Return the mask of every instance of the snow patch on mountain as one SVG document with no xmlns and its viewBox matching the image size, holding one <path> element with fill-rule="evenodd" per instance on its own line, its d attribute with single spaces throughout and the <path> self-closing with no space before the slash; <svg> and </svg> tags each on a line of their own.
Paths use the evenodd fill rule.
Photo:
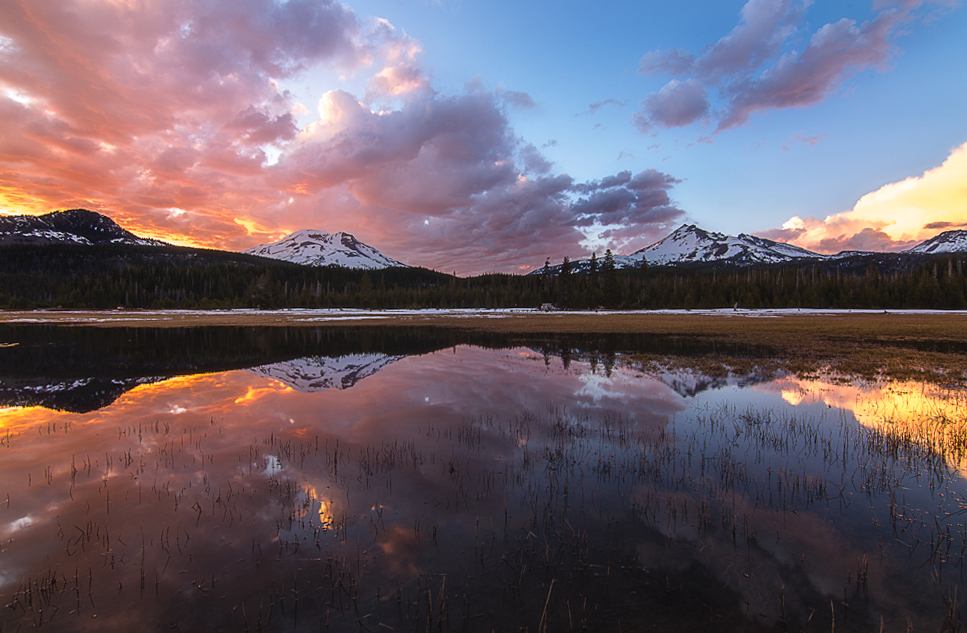
<svg viewBox="0 0 967 633">
<path fill-rule="evenodd" d="M 777 263 L 803 259 L 823 259 L 824 256 L 792 245 L 745 234 L 736 237 L 721 233 L 706 231 L 694 225 L 683 225 L 667 237 L 652 245 L 635 252 L 629 258 L 637 263 L 646 258 L 649 264 L 658 265 L 680 264 L 694 262 L 727 262 L 740 265 L 767 263 Z"/>
<path fill-rule="evenodd" d="M 903 252 L 905 253 L 920 254 L 961 253 L 967 252 L 967 230 L 954 230 L 944 232 L 919 244 Z"/>
<path fill-rule="evenodd" d="M 660 266 L 718 262 L 741 266 L 808 260 L 822 260 L 828 257 L 796 246 L 746 234 L 735 236 L 704 230 L 694 225 L 683 225 L 666 237 L 629 255 L 614 255 L 615 267 L 621 269 L 640 267 L 643 260 L 649 265 Z M 590 267 L 590 260 L 579 260 L 571 263 L 574 272 L 586 272 Z M 560 265 L 552 267 L 553 274 L 559 272 Z M 597 260 L 599 269 L 605 260 L 601 258 Z M 543 269 L 537 269 L 530 274 L 540 274 Z"/>
<path fill-rule="evenodd" d="M 328 233 L 320 230 L 302 229 L 276 242 L 263 245 L 244 251 L 244 253 L 312 266 L 339 266 L 348 268 L 373 270 L 391 267 L 401 267 L 405 265 L 386 256 L 374 248 L 358 241 L 353 235 L 344 232 Z"/>
<path fill-rule="evenodd" d="M 354 354 L 336 357 L 311 356 L 252 368 L 248 371 L 264 377 L 277 380 L 297 391 L 305 393 L 312 393 L 332 389 L 347 389 L 363 379 L 376 373 L 404 356 L 394 356 L 378 353 Z"/>
</svg>

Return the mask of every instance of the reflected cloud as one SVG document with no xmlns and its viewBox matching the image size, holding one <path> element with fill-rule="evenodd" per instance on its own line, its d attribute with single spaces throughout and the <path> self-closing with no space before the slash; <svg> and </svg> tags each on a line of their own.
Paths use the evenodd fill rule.
<svg viewBox="0 0 967 633">
<path fill-rule="evenodd" d="M 678 606 L 681 600 L 703 600 L 729 630 L 811 624 L 825 631 L 847 606 L 853 622 L 913 621 L 918 629 L 941 629 L 943 610 L 923 607 L 937 596 L 931 573 L 953 580 L 956 556 L 940 560 L 914 543 L 947 536 L 933 530 L 935 516 L 956 535 L 967 532 L 958 510 L 965 483 L 929 448 L 953 427 L 937 421 L 964 419 L 964 398 L 960 391 L 906 383 L 855 385 L 787 377 L 767 382 L 755 373 L 718 380 L 683 368 L 644 373 L 618 352 L 580 352 L 577 345 L 561 345 L 567 355 L 516 347 L 490 349 L 455 343 L 442 351 L 411 355 L 362 351 L 284 361 L 139 385 L 94 412 L 68 414 L 35 407 L 1 412 L 0 492 L 4 540 L 4 599 L 26 605 L 25 582 L 53 569 L 90 570 L 81 586 L 81 617 L 97 616 L 100 630 L 127 630 L 131 621 L 201 623 L 210 629 L 245 630 L 265 597 L 285 590 L 334 598 L 313 602 L 300 597 L 299 623 L 328 621 L 335 630 L 359 627 L 351 598 L 357 598 L 373 627 L 415 628 L 417 604 L 425 627 L 426 595 L 439 604 L 469 604 L 468 631 L 484 620 L 491 629 L 538 628 L 545 612 L 549 630 L 568 630 L 568 618 L 612 624 L 670 622 L 689 631 L 703 628 Z M 79 607 L 67 573 L 66 590 L 49 594 L 61 617 Z M 0 613 L 2 627 L 27 626 L 31 613 L 18 607 Z M 284 621 L 281 604 L 266 629 L 296 626 L 288 592 Z M 505 601 L 504 582 L 519 596 Z"/>
<path fill-rule="evenodd" d="M 819 379 L 788 378 L 780 383 L 782 399 L 793 405 L 821 402 L 829 407 L 850 412 L 859 423 L 898 441 L 916 444 L 926 451 L 940 456 L 967 477 L 967 453 L 964 442 L 967 437 L 967 391 L 962 387 L 941 385 L 908 381 L 871 384 L 841 384 Z"/>
</svg>

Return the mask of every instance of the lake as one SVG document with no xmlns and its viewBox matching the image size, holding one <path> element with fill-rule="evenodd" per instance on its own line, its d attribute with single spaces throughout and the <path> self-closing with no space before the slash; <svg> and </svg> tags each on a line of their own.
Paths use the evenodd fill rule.
<svg viewBox="0 0 967 633">
<path fill-rule="evenodd" d="M 372 327 L 106 329 L 0 325 L 0 626 L 2 630 L 111 631 L 516 631 L 953 631 L 962 624 L 967 507 L 967 394 L 962 383 L 871 381 L 819 373 L 801 377 L 768 368 L 770 349 L 642 335 L 516 336 L 426 328 Z M 707 361 L 710 357 L 742 359 L 742 372 L 715 371 Z"/>
</svg>

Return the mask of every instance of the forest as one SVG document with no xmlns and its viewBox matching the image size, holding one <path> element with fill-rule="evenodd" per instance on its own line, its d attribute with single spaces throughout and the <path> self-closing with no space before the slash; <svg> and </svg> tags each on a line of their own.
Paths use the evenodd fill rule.
<svg viewBox="0 0 967 633">
<path fill-rule="evenodd" d="M 551 303 L 555 309 L 766 308 L 910 308 L 967 309 L 966 255 L 915 256 L 892 254 L 861 255 L 837 260 L 792 264 L 735 267 L 703 265 L 617 269 L 609 253 L 587 272 L 575 273 L 566 259 L 554 272 L 549 263 L 534 275 L 489 274 L 465 278 L 421 268 L 392 268 L 368 272 L 335 267 L 315 268 L 234 253 L 174 247 L 166 248 L 107 245 L 99 246 L 5 246 L 0 251 L 0 309 L 62 308 L 67 309 L 124 309 L 339 308 L 397 309 L 436 308 L 534 308 Z"/>
</svg>

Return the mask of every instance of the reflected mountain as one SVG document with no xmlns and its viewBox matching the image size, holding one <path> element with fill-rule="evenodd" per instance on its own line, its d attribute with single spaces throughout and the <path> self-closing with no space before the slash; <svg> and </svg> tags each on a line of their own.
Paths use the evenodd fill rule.
<svg viewBox="0 0 967 633">
<path fill-rule="evenodd" d="M 257 368 L 255 372 L 281 380 L 297 389 L 319 389 L 325 383 L 344 389 L 403 356 L 428 353 L 465 343 L 459 333 L 423 328 L 280 328 L 228 327 L 172 328 L 112 328 L 37 326 L 0 326 L 0 406 L 39 406 L 82 414 L 108 406 L 124 393 L 140 385 L 180 376 Z"/>
<path fill-rule="evenodd" d="M 179 376 L 247 369 L 303 392 L 348 388 L 402 358 L 467 345 L 492 349 L 527 347 L 544 356 L 546 364 L 553 357 L 567 369 L 573 359 L 589 362 L 592 373 L 602 368 L 608 374 L 618 361 L 625 362 L 634 354 L 673 358 L 688 367 L 711 355 L 748 359 L 769 357 L 768 349 L 745 345 L 732 345 L 712 340 L 640 334 L 531 335 L 474 332 L 447 328 L 413 327 L 272 327 L 112 328 L 17 324 L 0 326 L 0 406 L 28 407 L 34 406 L 79 413 L 100 410 L 134 387 Z M 669 375 L 669 385 L 684 396 L 718 386 L 764 380 L 769 377 L 712 378 L 698 371 L 687 377 Z"/>
<path fill-rule="evenodd" d="M 726 376 L 711 376 L 691 368 L 680 368 L 648 374 L 661 381 L 678 394 L 684 397 L 694 397 L 702 392 L 730 387 L 748 387 L 775 380 L 777 376 L 773 372 L 763 371 L 756 369 L 747 373 L 731 373 Z"/>
<path fill-rule="evenodd" d="M 56 410 L 78 413 L 85 413 L 99 409 L 112 403 L 126 392 L 140 385 L 155 383 L 167 378 L 167 376 L 145 376 L 132 378 L 81 378 L 60 380 L 40 377 L 24 379 L 3 377 L 0 381 L 0 407 L 31 407 L 38 406 Z"/>
<path fill-rule="evenodd" d="M 348 389 L 364 378 L 371 376 L 392 363 L 404 358 L 404 355 L 393 356 L 377 353 L 353 354 L 335 357 L 314 356 L 255 367 L 247 370 L 255 374 L 276 380 L 300 392 L 311 393 L 332 389 Z"/>
</svg>

